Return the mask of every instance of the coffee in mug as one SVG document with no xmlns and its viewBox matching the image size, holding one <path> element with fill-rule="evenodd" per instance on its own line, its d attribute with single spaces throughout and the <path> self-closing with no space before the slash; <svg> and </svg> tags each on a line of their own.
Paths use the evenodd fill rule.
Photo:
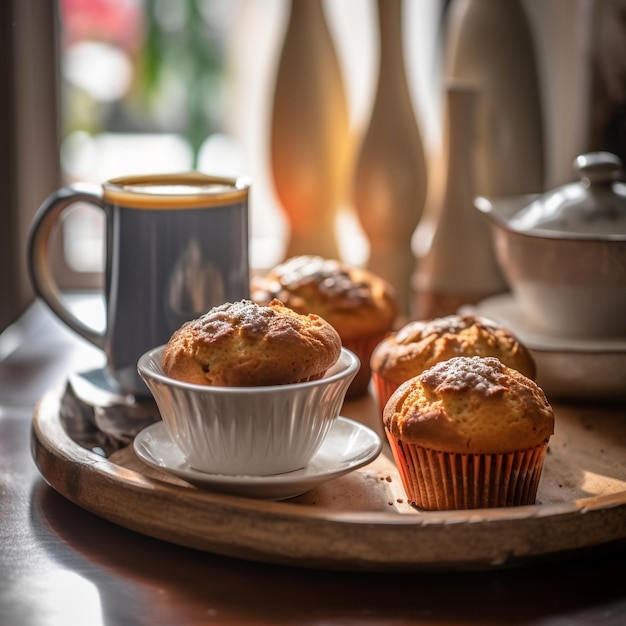
<svg viewBox="0 0 626 626">
<path fill-rule="evenodd" d="M 248 206 L 249 180 L 209 176 L 196 172 L 181 174 L 130 176 L 112 179 L 99 186 L 80 184 L 67 186 L 51 194 L 38 210 L 31 228 L 29 246 L 29 269 L 35 291 L 61 320 L 81 336 L 106 352 L 109 373 L 121 392 L 137 395 L 148 395 L 148 391 L 137 372 L 137 361 L 144 352 L 168 341 L 172 333 L 187 321 L 198 317 L 217 304 L 249 297 Z M 105 253 L 104 292 L 106 323 L 104 332 L 98 333 L 77 318 L 63 303 L 48 260 L 51 232 L 70 207 L 79 202 L 90 203 L 105 213 Z"/>
</svg>

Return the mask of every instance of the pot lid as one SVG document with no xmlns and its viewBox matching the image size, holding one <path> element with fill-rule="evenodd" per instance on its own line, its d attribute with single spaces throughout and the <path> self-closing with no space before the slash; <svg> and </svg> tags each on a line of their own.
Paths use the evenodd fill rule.
<svg viewBox="0 0 626 626">
<path fill-rule="evenodd" d="M 525 231 L 537 229 L 589 235 L 613 235 L 626 234 L 626 186 L 622 161 L 616 155 L 608 152 L 591 152 L 578 156 L 575 160 L 573 166 L 579 177 L 579 181 L 563 185 L 541 195 L 512 217 L 509 226 L 517 231 Z"/>
</svg>

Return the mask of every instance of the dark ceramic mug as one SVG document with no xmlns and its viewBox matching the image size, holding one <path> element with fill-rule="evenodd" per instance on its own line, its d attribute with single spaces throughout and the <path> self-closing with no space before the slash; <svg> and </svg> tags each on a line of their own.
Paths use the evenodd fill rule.
<svg viewBox="0 0 626 626">
<path fill-rule="evenodd" d="M 168 341 L 172 333 L 185 322 L 199 316 L 215 305 L 249 297 L 248 224 L 248 206 L 249 184 L 247 180 L 208 176 L 195 172 L 190 173 L 123 177 L 109 180 L 101 186 L 78 184 L 62 188 L 51 194 L 40 207 L 31 228 L 29 246 L 29 268 L 35 291 L 64 323 L 87 340 L 106 352 L 109 373 L 121 392 L 137 395 L 148 395 L 147 389 L 137 372 L 137 361 L 144 352 Z M 63 303 L 48 258 L 52 230 L 70 207 L 79 202 L 89 203 L 104 211 L 106 222 L 104 293 L 107 325 L 103 333 L 96 332 L 75 316 Z"/>
</svg>

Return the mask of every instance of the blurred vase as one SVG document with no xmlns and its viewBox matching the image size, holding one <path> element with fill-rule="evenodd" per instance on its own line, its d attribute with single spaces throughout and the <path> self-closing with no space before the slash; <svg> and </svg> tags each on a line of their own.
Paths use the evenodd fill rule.
<svg viewBox="0 0 626 626">
<path fill-rule="evenodd" d="M 480 195 L 496 196 L 540 192 L 544 191 L 544 142 L 541 101 L 533 38 L 528 20 L 520 0 L 452 0 L 449 11 L 446 45 L 445 74 L 449 80 L 466 82 L 476 88 L 480 96 L 476 106 L 475 191 Z"/>
<path fill-rule="evenodd" d="M 476 112 L 479 96 L 472 87 L 450 85 L 446 90 L 444 102 L 445 106 L 443 152 L 443 166 L 444 188 L 437 211 L 438 217 L 430 248 L 420 264 L 417 275 L 416 318 L 427 319 L 455 313 L 463 304 L 473 304 L 504 289 L 500 271 L 491 249 L 491 234 L 485 227 L 484 218 L 474 207 L 475 188 L 474 159 Z"/>
<path fill-rule="evenodd" d="M 591 4 L 590 9 L 589 75 L 590 87 L 587 91 L 588 103 L 588 113 L 583 125 L 587 130 L 585 142 L 580 152 L 599 151 L 608 151 L 618 155 L 622 161 L 626 163 L 626 26 L 624 2 L 620 0 L 604 0 Z"/>
<path fill-rule="evenodd" d="M 349 122 L 347 102 L 338 59 L 324 14 L 321 0 L 292 0 L 277 71 L 271 121 L 271 165 L 275 189 L 289 226 L 289 235 L 285 255 L 316 254 L 329 258 L 337 258 L 339 254 L 335 231 L 338 210 L 345 197 L 349 138 Z"/>
<path fill-rule="evenodd" d="M 411 246 L 412 237 L 423 211 L 427 184 L 426 165 L 421 136 L 413 107 L 404 65 L 402 27 L 402 0 L 378 0 L 380 51 L 378 78 L 373 108 L 356 162 L 353 183 L 354 207 L 370 246 L 368 268 L 390 282 L 397 290 L 401 314 L 411 315 L 411 279 L 416 265 Z"/>
</svg>

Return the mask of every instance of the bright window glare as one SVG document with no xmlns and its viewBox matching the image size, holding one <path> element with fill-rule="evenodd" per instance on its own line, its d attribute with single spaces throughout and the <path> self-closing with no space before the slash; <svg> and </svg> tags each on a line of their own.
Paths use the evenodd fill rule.
<svg viewBox="0 0 626 626">
<path fill-rule="evenodd" d="M 188 142 L 179 135 L 162 133 L 103 133 L 94 136 L 78 131 L 69 135 L 63 144 L 62 149 L 64 173 L 69 180 L 100 183 L 110 178 L 125 175 L 159 173 L 191 170 L 193 163 L 193 154 Z"/>
<path fill-rule="evenodd" d="M 249 167 L 245 152 L 241 144 L 231 137 L 222 133 L 216 133 L 207 138 L 200 147 L 198 157 L 198 169 L 208 174 L 236 177 L 250 175 Z"/>
<path fill-rule="evenodd" d="M 82 89 L 95 99 L 104 102 L 113 102 L 124 96 L 128 90 L 132 77 L 132 69 L 130 60 L 126 54 L 120 49 L 105 43 L 90 41 L 84 41 L 72 45 L 65 50 L 63 62 L 63 73 L 66 80 L 75 86 Z"/>
<path fill-rule="evenodd" d="M 2 590 L 15 598 L 16 602 L 22 605 L 24 618 L 30 614 L 28 606 L 29 594 L 37 596 L 38 607 L 45 607 L 45 614 L 37 612 L 31 613 L 38 616 L 37 624 L 72 626 L 100 626 L 104 625 L 101 599 L 99 591 L 96 585 L 83 576 L 66 570 L 50 569 L 45 568 L 32 572 L 27 581 L 18 576 L 13 581 L 13 588 Z M 31 624 L 36 623 L 25 618 L 20 624 Z"/>
<path fill-rule="evenodd" d="M 55 623 L 62 624 L 66 626 L 99 626 L 103 625 L 101 600 L 97 587 L 85 578 L 69 571 L 55 573 L 51 580 L 52 584 L 48 599 L 51 617 L 55 618 Z"/>
</svg>

